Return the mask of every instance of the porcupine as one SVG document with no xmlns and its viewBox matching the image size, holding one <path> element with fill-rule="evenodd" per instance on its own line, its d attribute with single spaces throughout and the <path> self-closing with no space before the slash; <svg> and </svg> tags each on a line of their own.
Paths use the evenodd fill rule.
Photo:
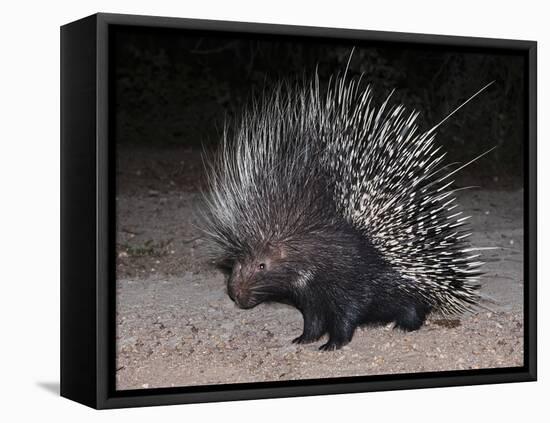
<svg viewBox="0 0 550 423">
<path fill-rule="evenodd" d="M 391 103 L 391 93 L 381 105 L 375 107 L 371 85 L 363 85 L 362 77 L 347 77 L 347 71 L 331 80 L 322 92 L 317 73 L 308 84 L 282 84 L 245 112 L 238 126 L 224 131 L 218 154 L 207 167 L 209 189 L 205 196 L 206 232 L 218 248 L 220 261 L 228 270 L 227 290 L 230 297 L 239 307 L 246 309 L 267 301 L 287 303 L 297 308 L 303 315 L 303 333 L 292 341 L 296 343 L 312 343 L 328 333 L 328 341 L 319 348 L 331 351 L 349 343 L 358 325 L 395 323 L 395 327 L 410 331 L 420 328 L 429 313 L 436 311 L 450 315 L 464 312 L 477 302 L 481 262 L 468 243 L 467 217 L 458 210 L 451 178 L 458 169 L 451 170 L 444 162 L 445 154 L 435 142 L 435 132 L 439 124 L 424 132 L 419 131 L 419 113 Z"/>
</svg>

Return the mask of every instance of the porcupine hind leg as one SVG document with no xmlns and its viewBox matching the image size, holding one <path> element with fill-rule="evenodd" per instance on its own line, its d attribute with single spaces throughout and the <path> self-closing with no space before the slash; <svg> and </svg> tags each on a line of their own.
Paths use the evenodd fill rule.
<svg viewBox="0 0 550 423">
<path fill-rule="evenodd" d="M 429 311 L 429 309 L 423 305 L 411 303 L 403 307 L 401 311 L 397 317 L 395 321 L 396 325 L 394 327 L 402 329 L 406 331 L 413 331 L 419 329 L 424 323 L 427 315 Z"/>
</svg>

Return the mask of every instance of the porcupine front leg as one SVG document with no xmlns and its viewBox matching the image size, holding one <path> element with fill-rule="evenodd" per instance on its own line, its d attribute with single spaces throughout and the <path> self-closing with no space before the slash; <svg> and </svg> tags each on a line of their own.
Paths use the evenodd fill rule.
<svg viewBox="0 0 550 423">
<path fill-rule="evenodd" d="M 356 326 L 353 322 L 342 319 L 335 319 L 331 324 L 329 330 L 329 337 L 328 342 L 320 346 L 318 350 L 325 351 L 332 351 L 340 348 L 350 342 L 353 336 Z"/>
<path fill-rule="evenodd" d="M 302 311 L 303 318 L 304 322 L 303 331 L 302 335 L 293 339 L 292 342 L 298 344 L 302 344 L 309 343 L 313 342 L 317 340 L 327 331 L 326 324 L 326 319 L 322 316 L 310 311 Z"/>
</svg>

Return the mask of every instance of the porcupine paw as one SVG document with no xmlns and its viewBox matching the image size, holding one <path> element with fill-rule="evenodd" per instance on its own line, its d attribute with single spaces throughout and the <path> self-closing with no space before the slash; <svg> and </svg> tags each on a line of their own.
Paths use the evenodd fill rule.
<svg viewBox="0 0 550 423">
<path fill-rule="evenodd" d="M 328 342 L 320 346 L 318 350 L 325 351 L 331 351 L 339 349 L 350 342 L 353 336 L 355 326 L 349 322 L 341 325 L 335 325 L 329 333 L 329 337 Z"/>
<path fill-rule="evenodd" d="M 329 338 L 328 342 L 324 344 L 319 347 L 319 350 L 324 351 L 333 351 L 339 349 L 350 342 L 351 340 L 351 335 L 346 335 L 348 336 L 329 336 Z"/>
<path fill-rule="evenodd" d="M 321 351 L 333 351 L 341 348 L 344 344 L 344 343 L 337 342 L 329 339 L 330 340 L 326 343 L 320 346 L 319 349 Z"/>
<path fill-rule="evenodd" d="M 323 334 L 313 334 L 304 332 L 299 336 L 293 339 L 291 343 L 298 344 L 306 344 L 311 343 L 319 339 L 322 335 Z"/>
<path fill-rule="evenodd" d="M 314 341 L 315 340 L 308 337 L 304 335 L 306 334 L 303 334 L 297 337 L 292 340 L 292 343 L 297 344 L 305 344 L 310 343 Z"/>
</svg>

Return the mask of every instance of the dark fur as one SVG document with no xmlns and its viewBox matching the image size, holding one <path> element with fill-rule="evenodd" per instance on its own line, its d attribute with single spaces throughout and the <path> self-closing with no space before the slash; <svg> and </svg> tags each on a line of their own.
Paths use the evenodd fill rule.
<svg viewBox="0 0 550 423">
<path fill-rule="evenodd" d="M 244 256 L 235 261 L 232 273 L 228 280 L 228 293 L 241 308 L 250 308 L 264 301 L 273 301 L 289 303 L 301 311 L 304 321 L 304 327 L 302 335 L 294 339 L 294 343 L 306 343 L 315 341 L 327 333 L 329 337 L 328 342 L 321 346 L 320 350 L 334 350 L 350 342 L 357 327 L 362 324 L 395 322 L 397 327 L 407 330 L 416 330 L 423 324 L 430 309 L 421 299 L 410 297 L 400 286 L 408 284 L 380 256 L 364 237 L 344 221 L 300 237 L 299 242 L 293 241 L 280 245 L 270 245 L 258 246 L 254 254 Z M 300 278 L 300 272 L 311 272 L 311 278 L 303 285 L 294 283 Z M 239 266 L 248 268 L 245 274 L 234 270 Z M 265 262 L 269 262 L 269 269 L 265 268 Z M 264 263 L 264 270 L 258 267 Z"/>
</svg>

